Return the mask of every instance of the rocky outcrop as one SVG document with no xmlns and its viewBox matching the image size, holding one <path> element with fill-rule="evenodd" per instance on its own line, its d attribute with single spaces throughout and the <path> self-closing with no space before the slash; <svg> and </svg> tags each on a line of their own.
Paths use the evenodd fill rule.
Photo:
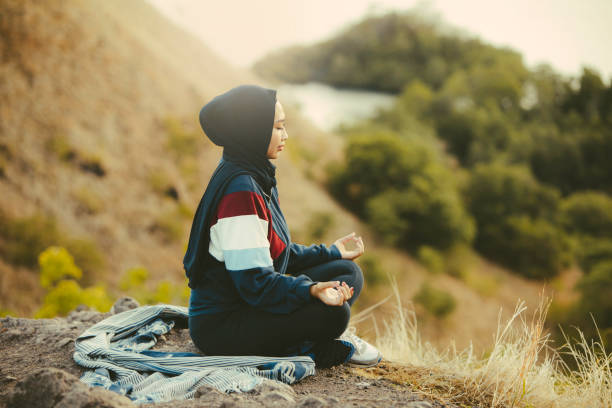
<svg viewBox="0 0 612 408">
<path fill-rule="evenodd" d="M 6 317 L 0 319 L 0 344 L 2 355 L 0 362 L 0 406 L 38 408 L 113 407 L 117 408 L 135 406 L 128 398 L 98 387 L 89 387 L 78 379 L 86 369 L 77 365 L 72 358 L 74 351 L 74 340 L 90 326 L 113 314 L 139 306 L 137 302 L 129 297 L 118 300 L 109 313 L 102 313 L 80 306 L 67 316 L 50 319 L 33 319 Z M 250 392 L 225 394 L 207 386 L 199 387 L 194 399 L 142 405 L 158 408 L 176 408 L 201 406 L 220 407 L 368 407 L 391 406 L 418 408 L 439 407 L 443 405 L 425 401 L 414 393 L 409 386 L 398 384 L 384 377 L 384 372 L 392 363 L 384 361 L 366 377 L 367 369 L 358 369 L 344 365 L 333 367 L 329 369 L 318 369 L 316 374 L 290 386 L 279 382 L 267 380 Z M 153 350 L 199 352 L 190 339 L 188 328 L 175 326 L 168 334 L 160 336 Z"/>
</svg>

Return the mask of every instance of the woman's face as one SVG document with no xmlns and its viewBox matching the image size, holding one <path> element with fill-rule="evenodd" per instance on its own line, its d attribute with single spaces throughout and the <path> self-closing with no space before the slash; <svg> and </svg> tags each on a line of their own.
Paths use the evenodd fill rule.
<svg viewBox="0 0 612 408">
<path fill-rule="evenodd" d="M 288 137 L 285 127 L 285 114 L 281 104 L 277 99 L 275 107 L 275 112 L 274 123 L 270 143 L 268 147 L 267 156 L 268 159 L 276 159 L 282 150 L 284 149 L 285 141 Z"/>
</svg>

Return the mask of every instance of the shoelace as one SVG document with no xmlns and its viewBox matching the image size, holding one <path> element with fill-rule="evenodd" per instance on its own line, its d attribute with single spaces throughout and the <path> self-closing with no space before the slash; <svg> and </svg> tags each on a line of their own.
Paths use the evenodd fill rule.
<svg viewBox="0 0 612 408">
<path fill-rule="evenodd" d="M 350 326 L 341 337 L 344 338 L 349 341 L 355 346 L 357 353 L 357 354 L 361 354 L 367 347 L 367 345 L 365 341 L 360 338 L 355 334 L 354 335 L 355 330 L 356 330 L 354 326 Z"/>
</svg>

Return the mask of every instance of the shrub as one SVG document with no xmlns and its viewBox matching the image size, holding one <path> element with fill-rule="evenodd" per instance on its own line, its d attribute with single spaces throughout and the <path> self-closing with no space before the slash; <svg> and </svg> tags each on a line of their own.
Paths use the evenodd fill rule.
<svg viewBox="0 0 612 408">
<path fill-rule="evenodd" d="M 542 219 L 533 220 L 526 216 L 512 216 L 500 220 L 494 225 L 488 225 L 482 229 L 479 248 L 486 255 L 513 269 L 518 273 L 528 278 L 537 279 L 551 278 L 557 275 L 561 268 L 569 266 L 571 262 L 571 249 L 568 239 L 561 230 L 550 223 Z"/>
<path fill-rule="evenodd" d="M 149 277 L 149 273 L 147 269 L 139 266 L 128 269 L 123 275 L 120 281 L 119 285 L 122 290 L 127 291 L 137 288 L 142 288 Z"/>
<path fill-rule="evenodd" d="M 82 289 L 76 281 L 72 280 L 61 280 L 46 294 L 41 309 L 35 314 L 35 318 L 49 318 L 57 316 L 65 316 L 83 302 Z"/>
<path fill-rule="evenodd" d="M 158 216 L 155 222 L 151 228 L 154 231 L 159 231 L 162 235 L 163 240 L 167 243 L 179 241 L 183 236 L 183 218 L 177 210 L 171 210 L 173 211 L 168 211 Z"/>
<path fill-rule="evenodd" d="M 568 232 L 604 238 L 612 238 L 612 198 L 602 192 L 589 191 L 575 193 L 563 200 L 561 204 L 561 221 L 563 226 Z"/>
<path fill-rule="evenodd" d="M 195 156 L 199 150 L 199 147 L 201 140 L 199 133 L 193 130 L 187 130 L 182 122 L 175 118 L 171 117 L 168 117 L 162 122 L 167 135 L 166 147 L 179 157 L 186 156 Z"/>
<path fill-rule="evenodd" d="M 346 160 L 344 165 L 329 165 L 332 173 L 327 184 L 331 192 L 344 204 L 368 221 L 386 243 L 412 250 L 423 244 L 439 248 L 445 248 L 457 242 L 471 242 L 474 235 L 474 222 L 465 212 L 451 174 L 443 164 L 435 149 L 425 142 L 412 138 L 403 138 L 397 133 L 387 130 L 371 130 L 351 136 L 345 152 Z"/>
<path fill-rule="evenodd" d="M 0 242 L 0 253 L 5 260 L 14 265 L 19 266 L 23 266 L 34 269 L 38 263 L 38 255 L 47 247 L 59 243 L 60 239 L 60 235 L 54 218 L 47 216 L 43 213 L 39 213 L 26 217 L 12 219 L 4 212 L 0 210 L 0 235 L 3 239 Z"/>
<path fill-rule="evenodd" d="M 588 274 L 593 267 L 598 263 L 603 261 L 612 260 L 612 240 L 606 239 L 595 238 L 588 236 L 583 236 L 579 241 L 578 248 L 576 252 L 576 256 L 578 263 L 584 272 Z"/>
<path fill-rule="evenodd" d="M 367 208 L 368 219 L 374 230 L 378 232 L 386 242 L 412 251 L 423 244 L 442 249 L 446 249 L 458 242 L 470 243 L 475 234 L 474 222 L 465 212 L 459 198 L 454 192 L 441 190 L 423 180 L 417 180 L 411 189 L 401 191 L 389 190 L 368 201 Z"/>
<path fill-rule="evenodd" d="M 104 258 L 98 249 L 95 243 L 88 239 L 73 238 L 64 236 L 60 231 L 54 218 L 42 213 L 36 213 L 30 216 L 17 218 L 11 218 L 0 209 L 0 249 L 0 254 L 3 259 L 16 266 L 23 266 L 34 270 L 38 265 L 38 255 L 50 246 L 63 246 L 74 256 L 75 263 L 81 267 L 85 276 L 85 282 L 89 283 L 104 266 Z"/>
<path fill-rule="evenodd" d="M 86 213 L 91 214 L 95 214 L 100 212 L 104 207 L 104 202 L 98 194 L 94 191 L 86 187 L 82 187 L 75 190 L 72 193 L 73 198 L 78 202 L 81 209 Z"/>
<path fill-rule="evenodd" d="M 419 247 L 417 255 L 419 260 L 430 272 L 435 273 L 439 273 L 443 272 L 445 268 L 445 264 L 444 259 L 440 252 L 429 246 L 425 245 Z"/>
<path fill-rule="evenodd" d="M 54 246 L 46 249 L 39 256 L 41 286 L 48 290 L 41 307 L 34 316 L 38 318 L 48 318 L 60 315 L 65 315 L 81 304 L 95 308 L 101 312 L 107 312 L 112 305 L 112 301 L 106 291 L 105 287 L 100 285 L 83 289 L 75 279 L 81 279 L 82 271 L 75 265 L 73 256 L 64 248 Z"/>
<path fill-rule="evenodd" d="M 380 284 L 384 282 L 385 276 L 380 260 L 377 256 L 370 254 L 364 254 L 356 259 L 361 268 L 367 285 L 375 286 Z"/>
<path fill-rule="evenodd" d="M 584 314 L 592 313 L 598 326 L 604 329 L 612 328 L 612 259 L 606 261 L 600 262 L 594 265 L 591 271 L 578 282 L 577 287 L 581 294 L 580 308 Z"/>
<path fill-rule="evenodd" d="M 319 241 L 323 239 L 330 229 L 334 227 L 335 221 L 333 214 L 327 211 L 318 211 L 313 213 L 306 228 L 309 236 L 312 241 Z"/>
<path fill-rule="evenodd" d="M 572 259 L 572 245 L 565 233 L 557 226 L 560 195 L 556 189 L 540 185 L 526 168 L 515 166 L 506 166 L 499 164 L 481 165 L 476 167 L 464 191 L 468 209 L 476 219 L 478 231 L 475 242 L 476 249 L 488 257 L 503 264 L 530 278 L 547 278 L 556 275 L 560 268 L 569 265 Z"/>
<path fill-rule="evenodd" d="M 414 297 L 414 301 L 420 304 L 430 313 L 438 318 L 443 318 L 451 314 L 454 310 L 456 306 L 456 302 L 453 296 L 449 293 L 443 290 L 437 289 L 429 285 L 429 283 L 425 282 Z"/>
<path fill-rule="evenodd" d="M 56 282 L 66 278 L 80 279 L 82 275 L 82 271 L 74 264 L 74 259 L 66 249 L 62 247 L 53 246 L 48 248 L 39 255 L 40 275 L 40 282 L 42 287 L 47 289 L 53 286 Z"/>
<path fill-rule="evenodd" d="M 62 161 L 66 162 L 71 161 L 75 159 L 77 155 L 75 150 L 69 143 L 65 135 L 56 135 L 46 140 L 45 146 L 47 151 L 51 153 L 56 155 L 56 157 Z"/>
<path fill-rule="evenodd" d="M 93 283 L 105 266 L 105 259 L 95 242 L 84 238 L 64 238 L 59 241 L 64 244 L 63 245 L 70 253 L 74 258 L 75 264 L 78 265 L 83 272 L 83 277 L 81 282 L 88 285 Z"/>
</svg>

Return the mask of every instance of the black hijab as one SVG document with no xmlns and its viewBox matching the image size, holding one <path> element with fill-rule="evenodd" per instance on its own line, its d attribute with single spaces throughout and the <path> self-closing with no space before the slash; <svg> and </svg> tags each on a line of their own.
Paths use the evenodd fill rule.
<svg viewBox="0 0 612 408">
<path fill-rule="evenodd" d="M 241 85 L 215 97 L 202 108 L 199 114 L 199 121 L 207 137 L 215 144 L 223 147 L 223 155 L 202 197 L 193 220 L 188 246 L 183 262 L 186 274 L 189 279 L 189 287 L 193 289 L 204 276 L 208 262 L 216 261 L 209 252 L 209 225 L 214 212 L 227 186 L 232 179 L 241 174 L 250 174 L 266 194 L 271 195 L 271 190 L 276 184 L 275 174 L 276 166 L 271 163 L 267 157 L 267 152 L 273 129 L 276 99 L 276 90 L 253 85 Z"/>
</svg>

